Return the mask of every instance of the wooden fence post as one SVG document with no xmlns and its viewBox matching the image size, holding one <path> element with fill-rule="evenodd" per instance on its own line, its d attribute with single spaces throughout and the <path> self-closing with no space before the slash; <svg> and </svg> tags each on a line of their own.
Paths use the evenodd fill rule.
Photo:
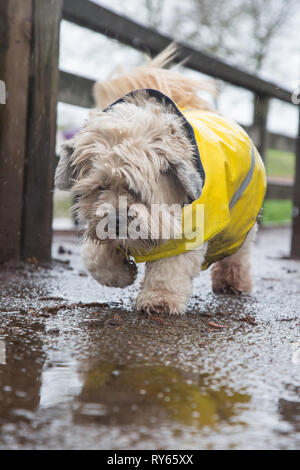
<svg viewBox="0 0 300 470">
<path fill-rule="evenodd" d="M 34 257 L 39 260 L 49 260 L 51 255 L 52 229 L 52 196 L 55 162 L 56 118 L 59 73 L 58 71 L 59 35 L 62 6 L 62 0 L 33 0 L 33 16 L 32 51 L 27 129 L 27 143 L 24 188 L 24 204 L 22 238 L 22 257 L 26 259 Z"/>
<path fill-rule="evenodd" d="M 254 140 L 257 148 L 260 154 L 264 161 L 266 157 L 265 153 L 267 148 L 267 122 L 269 103 L 269 99 L 268 97 L 256 94 L 254 98 L 253 124 L 252 124 Z"/>
<path fill-rule="evenodd" d="M 293 215 L 292 232 L 291 253 L 291 257 L 296 259 L 300 259 L 300 106 L 299 111 L 298 134 L 296 144 L 296 153 L 295 176 L 293 194 Z"/>
<path fill-rule="evenodd" d="M 0 79 L 4 85 L 7 96 L 2 96 L 0 107 L 0 238 L 0 263 L 20 256 L 23 186 L 24 164 L 26 141 L 26 123 L 29 75 L 31 28 L 32 0 L 1 0 L 0 5 Z"/>
</svg>

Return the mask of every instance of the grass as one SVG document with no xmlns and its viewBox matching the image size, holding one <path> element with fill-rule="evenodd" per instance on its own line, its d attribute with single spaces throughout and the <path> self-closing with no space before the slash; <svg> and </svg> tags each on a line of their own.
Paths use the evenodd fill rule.
<svg viewBox="0 0 300 470">
<path fill-rule="evenodd" d="M 73 204 L 72 197 L 70 194 L 64 192 L 64 193 L 55 194 L 54 199 L 54 218 L 72 218 L 72 213 L 71 208 Z"/>
<path fill-rule="evenodd" d="M 295 154 L 290 152 L 286 152 L 278 150 L 268 149 L 266 156 L 266 167 L 268 176 L 270 177 L 293 178 L 295 165 Z M 270 225 L 285 224 L 291 222 L 292 206 L 292 200 L 266 200 L 264 204 L 263 213 L 262 224 L 267 226 Z"/>
<path fill-rule="evenodd" d="M 273 177 L 292 178 L 294 174 L 295 160 L 295 153 L 280 151 L 281 150 L 268 149 L 266 156 L 266 167 L 268 176 Z"/>
<path fill-rule="evenodd" d="M 266 200 L 264 204 L 263 210 L 262 225 L 273 225 L 291 223 L 292 205 L 292 200 Z"/>
</svg>

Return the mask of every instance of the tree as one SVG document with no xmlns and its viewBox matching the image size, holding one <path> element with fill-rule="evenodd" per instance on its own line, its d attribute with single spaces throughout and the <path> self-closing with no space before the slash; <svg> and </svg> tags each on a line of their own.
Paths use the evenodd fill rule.
<svg viewBox="0 0 300 470">
<path fill-rule="evenodd" d="M 245 17 L 250 23 L 251 29 L 252 47 L 249 56 L 256 70 L 261 70 L 269 54 L 271 45 L 275 38 L 286 32 L 286 28 L 298 2 L 295 0 L 248 0 L 245 6 Z"/>
<path fill-rule="evenodd" d="M 147 24 L 172 36 L 177 40 L 186 42 L 198 48 L 217 55 L 223 58 L 254 71 L 262 71 L 275 39 L 287 32 L 287 26 L 298 4 L 298 0 L 188 0 L 184 2 L 177 0 L 143 0 L 143 7 L 147 13 Z M 162 9 L 168 16 L 168 22 L 162 13 Z"/>
</svg>

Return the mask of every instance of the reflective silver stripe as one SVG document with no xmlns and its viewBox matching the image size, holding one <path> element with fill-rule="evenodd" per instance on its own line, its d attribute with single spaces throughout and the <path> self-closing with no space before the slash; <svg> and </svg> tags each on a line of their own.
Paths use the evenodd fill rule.
<svg viewBox="0 0 300 470">
<path fill-rule="evenodd" d="M 255 153 L 253 144 L 251 142 L 251 165 L 249 170 L 246 176 L 238 189 L 232 198 L 229 205 L 229 210 L 230 208 L 231 210 L 234 205 L 240 198 L 243 194 L 247 188 L 252 178 L 255 166 Z"/>
</svg>

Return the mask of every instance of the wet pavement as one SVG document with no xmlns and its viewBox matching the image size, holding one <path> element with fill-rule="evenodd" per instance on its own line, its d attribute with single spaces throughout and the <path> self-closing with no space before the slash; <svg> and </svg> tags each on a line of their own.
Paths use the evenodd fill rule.
<svg viewBox="0 0 300 470">
<path fill-rule="evenodd" d="M 253 295 L 236 297 L 216 296 L 211 293 L 209 272 L 204 273 L 195 281 L 194 292 L 186 315 L 182 317 L 155 316 L 149 317 L 134 311 L 134 301 L 142 273 L 134 286 L 124 290 L 101 287 L 87 275 L 80 260 L 78 239 L 56 236 L 53 248 L 54 261 L 51 269 L 37 265 L 7 264 L 0 271 L 0 449 L 295 449 L 300 447 L 300 263 L 283 258 L 288 254 L 290 234 L 288 229 L 260 231 L 253 255 L 253 273 L 255 288 Z"/>
</svg>

